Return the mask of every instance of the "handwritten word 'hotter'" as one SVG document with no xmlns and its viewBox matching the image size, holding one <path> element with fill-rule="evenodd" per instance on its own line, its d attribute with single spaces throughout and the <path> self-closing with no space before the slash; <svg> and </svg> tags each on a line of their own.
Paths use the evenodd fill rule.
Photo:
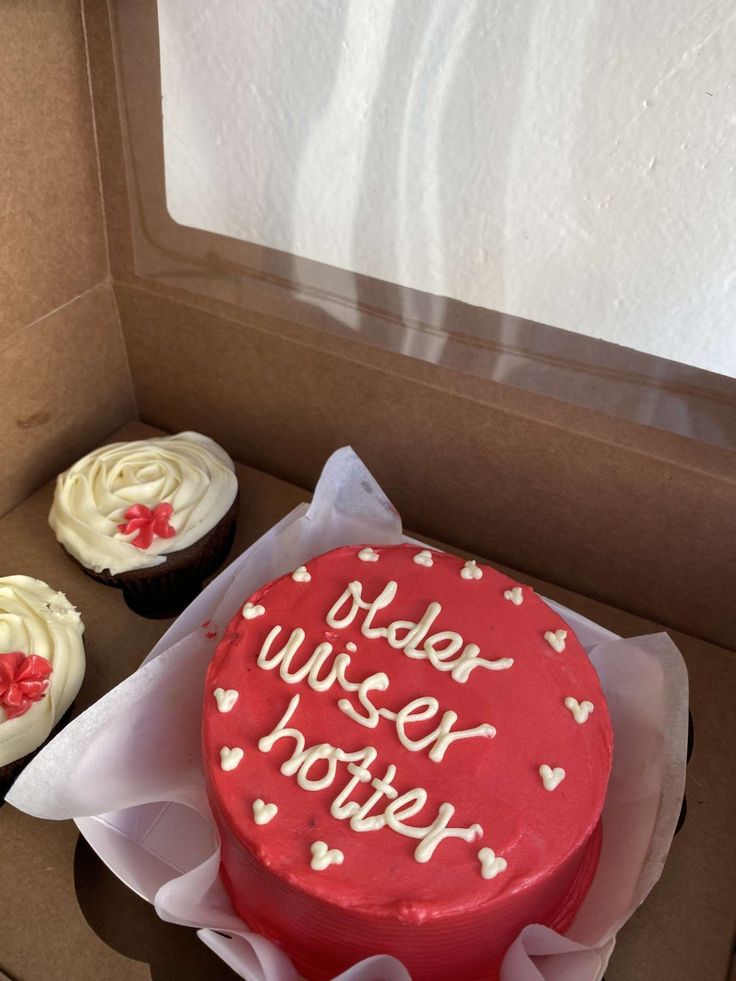
<svg viewBox="0 0 736 981">
<path fill-rule="evenodd" d="M 413 856 L 420 864 L 429 861 L 442 841 L 449 838 L 459 838 L 467 842 L 476 841 L 483 833 L 482 826 L 474 824 L 467 828 L 453 828 L 448 825 L 456 810 L 451 803 L 441 803 L 434 820 L 428 826 L 420 827 L 404 823 L 425 808 L 428 797 L 425 788 L 414 788 L 401 795 L 392 785 L 396 772 L 396 766 L 389 763 L 382 778 L 376 779 L 369 768 L 376 760 L 377 750 L 371 746 L 349 753 L 329 743 L 321 743 L 308 747 L 301 731 L 289 724 L 299 704 L 300 695 L 296 694 L 291 699 L 285 713 L 270 734 L 260 739 L 258 745 L 260 752 L 268 753 L 280 739 L 293 739 L 294 745 L 291 757 L 281 765 L 280 770 L 286 776 L 296 776 L 297 783 L 303 790 L 317 792 L 332 786 L 336 776 L 338 763 L 346 763 L 351 778 L 332 803 L 329 813 L 337 819 L 348 820 L 352 831 L 365 832 L 387 827 L 402 836 L 420 839 Z M 369 783 L 374 792 L 362 805 L 348 799 L 358 783 Z M 390 801 L 380 814 L 369 815 L 383 797 Z M 320 778 L 310 778 L 309 773 L 314 765 L 326 770 Z"/>
</svg>

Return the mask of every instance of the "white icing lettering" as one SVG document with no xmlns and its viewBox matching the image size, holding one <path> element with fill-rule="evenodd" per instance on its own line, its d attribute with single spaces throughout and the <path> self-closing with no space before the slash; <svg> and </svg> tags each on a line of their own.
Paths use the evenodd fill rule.
<svg viewBox="0 0 736 981">
<path fill-rule="evenodd" d="M 419 751 L 431 745 L 428 756 L 435 762 L 441 762 L 449 745 L 454 741 L 479 736 L 494 738 L 497 730 L 487 722 L 468 730 L 450 731 L 458 718 L 457 713 L 451 710 L 445 711 L 438 726 L 425 736 L 417 740 L 410 738 L 406 733 L 406 723 L 424 721 L 434 717 L 439 709 L 438 699 L 431 697 L 421 697 L 414 700 L 396 713 L 390 713 L 385 709 L 378 710 L 380 715 L 395 719 L 398 738 L 404 747 L 411 751 Z"/>
<path fill-rule="evenodd" d="M 438 602 L 430 602 L 419 621 L 395 620 L 386 627 L 373 627 L 373 619 L 378 611 L 388 606 L 396 596 L 397 584 L 392 579 L 384 588 L 377 598 L 372 602 L 365 601 L 362 596 L 362 584 L 358 581 L 351 582 L 329 611 L 326 618 L 327 624 L 337 630 L 352 625 L 359 609 L 367 610 L 360 632 L 368 638 L 385 637 L 392 648 L 403 651 L 404 655 L 413 659 L 428 659 L 437 670 L 450 673 L 451 677 L 460 683 L 466 683 L 473 669 L 480 668 L 497 671 L 509 669 L 513 664 L 513 658 L 507 657 L 491 660 L 480 657 L 480 647 L 472 643 L 465 645 L 461 635 L 452 631 L 443 631 L 427 636 L 442 608 Z M 348 612 L 342 612 L 349 602 Z"/>
<path fill-rule="evenodd" d="M 483 659 L 479 655 L 479 647 L 471 643 L 466 646 L 457 661 L 453 663 L 451 670 L 451 676 L 460 683 L 465 683 L 473 669 L 478 667 L 493 671 L 508 670 L 514 663 L 513 658 L 508 657 L 492 660 Z"/>
<path fill-rule="evenodd" d="M 313 690 L 321 692 L 329 690 L 336 681 L 345 691 L 355 692 L 364 712 L 359 712 L 347 698 L 340 699 L 337 704 L 339 709 L 356 723 L 368 728 L 376 728 L 380 716 L 396 722 L 397 734 L 403 746 L 411 751 L 418 751 L 431 745 L 429 756 L 435 763 L 442 760 L 448 746 L 457 739 L 479 736 L 495 736 L 495 728 L 488 723 L 466 730 L 450 731 L 459 718 L 452 709 L 445 712 L 438 727 L 420 740 L 413 740 L 406 735 L 405 726 L 408 721 L 420 721 L 434 717 L 439 710 L 439 702 L 433 698 L 417 698 L 397 714 L 385 708 L 378 709 L 371 699 L 372 692 L 385 692 L 389 686 L 388 676 L 382 672 L 372 674 L 359 683 L 349 681 L 346 676 L 347 667 L 352 663 L 348 652 L 340 652 L 327 672 L 319 676 L 333 650 L 332 644 L 325 642 L 318 644 L 309 658 L 298 668 L 293 667 L 294 660 L 305 638 L 305 630 L 295 627 L 286 643 L 278 650 L 271 649 L 282 628 L 278 625 L 273 627 L 265 639 L 257 659 L 257 664 L 265 670 L 279 669 L 279 677 L 288 684 L 296 684 L 306 679 Z M 465 680 L 478 656 L 478 645 L 467 645 L 462 654 L 454 663 L 454 676 Z M 421 620 L 419 624 L 401 624 L 410 628 L 402 643 L 407 643 L 409 635 L 418 631 L 423 636 L 427 626 Z M 430 661 L 437 657 L 436 666 L 444 670 L 441 659 L 447 656 L 447 649 L 437 652 L 430 647 Z M 482 662 L 482 666 L 497 670 L 499 662 Z M 435 614 L 429 607 L 424 619 L 430 623 Z M 443 639 L 443 634 L 434 635 L 434 642 Z M 419 710 L 418 705 L 424 705 L 425 709 Z"/>
<path fill-rule="evenodd" d="M 432 665 L 439 670 L 447 670 L 443 663 L 454 656 L 462 646 L 463 640 L 461 636 L 451 631 L 441 631 L 433 635 L 425 641 L 423 650 Z"/>
<path fill-rule="evenodd" d="M 291 758 L 282 765 L 281 772 L 287 776 L 297 773 L 297 782 L 304 790 L 317 791 L 322 790 L 332 785 L 335 777 L 337 760 L 340 751 L 327 742 L 313 746 L 301 752 L 293 754 Z M 323 776 L 316 779 L 309 779 L 309 770 L 320 761 L 325 761 L 327 765 Z"/>
<path fill-rule="evenodd" d="M 396 595 L 397 585 L 395 581 L 390 581 L 375 600 L 371 603 L 366 603 L 362 598 L 362 584 L 358 581 L 354 581 L 349 584 L 330 610 L 326 617 L 327 624 L 339 630 L 352 624 L 359 609 L 367 610 L 361 632 L 367 637 L 387 636 L 385 628 L 371 628 L 373 618 L 379 610 L 389 605 Z M 349 600 L 351 606 L 343 617 L 337 616 Z"/>
<path fill-rule="evenodd" d="M 418 650 L 419 646 L 424 640 L 430 628 L 441 612 L 441 605 L 437 602 L 431 602 L 418 622 L 399 620 L 392 622 L 387 629 L 387 640 L 390 646 L 395 649 L 404 650 L 406 657 L 423 659 L 428 656 L 426 650 Z M 462 644 L 462 638 L 458 635 L 444 632 L 450 636 L 457 639 L 457 648 Z M 406 630 L 404 637 L 400 638 L 397 632 L 402 629 Z"/>
<path fill-rule="evenodd" d="M 408 837 L 417 838 L 422 838 L 428 829 L 404 824 L 404 819 L 408 819 L 420 812 L 427 803 L 427 791 L 423 788 L 415 788 L 397 797 L 389 804 L 384 813 L 385 823 L 394 831 Z"/>
<path fill-rule="evenodd" d="M 348 771 L 351 775 L 351 779 L 333 801 L 330 810 L 331 815 L 337 819 L 342 820 L 349 818 L 359 810 L 359 805 L 354 801 L 349 801 L 348 799 L 359 783 L 364 783 L 371 780 L 371 773 L 369 769 L 377 757 L 377 751 L 372 747 L 365 747 L 364 756 L 361 763 L 350 762 L 347 766 Z"/>
<path fill-rule="evenodd" d="M 389 680 L 386 674 L 381 672 L 368 677 L 356 687 L 358 699 L 367 712 L 365 716 L 358 713 L 347 699 L 339 699 L 338 708 L 353 720 L 359 724 L 372 729 L 378 724 L 379 711 L 372 703 L 369 696 L 371 691 L 385 691 L 389 686 Z"/>
<path fill-rule="evenodd" d="M 383 778 L 371 780 L 371 785 L 374 789 L 374 793 L 354 813 L 350 818 L 350 825 L 351 829 L 358 832 L 378 830 L 386 824 L 386 819 L 384 815 L 368 818 L 367 815 L 382 797 L 396 798 L 399 794 L 391 785 L 396 773 L 396 765 L 390 764 L 387 768 Z"/>
<path fill-rule="evenodd" d="M 374 602 L 366 605 L 358 597 L 357 601 L 360 607 L 367 610 L 360 632 L 366 637 L 370 639 L 387 636 L 387 627 L 373 627 L 373 619 L 380 610 L 390 605 L 395 597 L 397 590 L 397 585 L 396 581 L 390 581 Z M 361 584 L 357 583 L 359 597 L 362 590 Z"/>
<path fill-rule="evenodd" d="M 296 746 L 295 752 L 301 752 L 304 748 L 305 741 L 303 736 L 300 731 L 295 728 L 287 728 L 288 723 L 295 712 L 300 700 L 300 694 L 295 694 L 291 699 L 284 714 L 269 735 L 261 738 L 258 744 L 259 750 L 263 752 L 269 752 L 279 739 L 290 737 L 294 739 Z"/>
<path fill-rule="evenodd" d="M 441 841 L 448 838 L 458 838 L 469 843 L 475 841 L 483 835 L 483 829 L 478 823 L 474 824 L 467 828 L 451 828 L 447 826 L 456 809 L 450 803 L 442 803 L 440 807 L 438 817 L 430 827 L 427 834 L 416 848 L 414 854 L 416 861 L 424 863 L 430 860 Z"/>
<path fill-rule="evenodd" d="M 359 686 L 346 682 L 344 673 L 351 660 L 349 655 L 344 652 L 337 655 L 332 666 L 324 676 L 320 678 L 320 672 L 333 650 L 332 644 L 325 642 L 318 644 L 311 655 L 301 668 L 292 671 L 292 662 L 305 638 L 305 632 L 300 628 L 294 629 L 285 645 L 278 651 L 271 653 L 271 647 L 282 628 L 277 625 L 267 635 L 257 659 L 257 665 L 265 670 L 272 670 L 279 666 L 279 674 L 282 680 L 290 684 L 294 684 L 307 679 L 310 686 L 316 691 L 323 692 L 329 690 L 336 681 L 344 681 L 347 690 L 357 690 Z"/>
<path fill-rule="evenodd" d="M 260 739 L 258 745 L 260 751 L 268 753 L 281 738 L 292 738 L 295 744 L 291 757 L 281 765 L 280 770 L 286 776 L 296 775 L 297 783 L 302 789 L 310 791 L 319 791 L 331 786 L 335 778 L 337 762 L 351 762 L 364 760 L 369 747 L 353 753 L 348 753 L 328 743 L 320 743 L 305 749 L 305 738 L 299 729 L 287 726 L 299 704 L 300 695 L 296 694 L 290 701 L 285 713 L 270 734 Z M 309 777 L 309 770 L 321 761 L 325 763 L 325 771 L 323 776 L 315 779 Z"/>
<path fill-rule="evenodd" d="M 467 828 L 451 828 L 447 826 L 455 812 L 453 805 L 446 803 L 441 804 L 435 821 L 427 827 L 417 827 L 405 824 L 404 819 L 412 817 L 422 809 L 427 799 L 426 791 L 418 787 L 396 799 L 386 808 L 385 815 L 386 824 L 393 830 L 410 837 L 422 839 L 415 850 L 414 857 L 417 862 L 424 863 L 430 860 L 441 841 L 447 838 L 457 837 L 467 842 L 474 842 L 484 833 L 480 824 L 474 824 Z"/>
<path fill-rule="evenodd" d="M 333 817 L 349 820 L 350 828 L 358 832 L 374 831 L 386 826 L 397 833 L 420 840 L 414 852 L 415 860 L 422 863 L 430 860 L 439 844 L 445 839 L 456 837 L 468 842 L 475 841 L 482 833 L 481 825 L 474 824 L 467 828 L 450 828 L 449 823 L 455 812 L 454 806 L 446 802 L 440 805 L 435 819 L 430 825 L 419 827 L 406 824 L 406 820 L 420 812 L 427 803 L 427 791 L 423 788 L 415 788 L 399 796 L 392 784 L 396 774 L 396 766 L 389 763 L 382 778 L 373 778 L 369 768 L 376 761 L 377 753 L 374 747 L 366 747 L 354 753 L 348 753 L 325 742 L 305 749 L 305 738 L 299 730 L 288 725 L 299 703 L 300 696 L 296 694 L 290 701 L 286 711 L 270 734 L 260 739 L 258 745 L 261 752 L 269 752 L 279 739 L 287 737 L 294 739 L 294 749 L 291 757 L 281 767 L 281 772 L 287 775 L 296 775 L 298 785 L 308 791 L 319 791 L 333 784 L 337 762 L 346 762 L 350 780 L 333 801 L 330 810 Z M 362 805 L 348 799 L 359 783 L 369 782 L 374 791 Z M 326 775 L 318 779 L 309 779 L 308 770 L 319 761 L 327 761 Z M 381 814 L 369 814 L 384 797 L 390 801 Z M 417 722 L 419 714 L 415 711 L 411 718 Z"/>
</svg>

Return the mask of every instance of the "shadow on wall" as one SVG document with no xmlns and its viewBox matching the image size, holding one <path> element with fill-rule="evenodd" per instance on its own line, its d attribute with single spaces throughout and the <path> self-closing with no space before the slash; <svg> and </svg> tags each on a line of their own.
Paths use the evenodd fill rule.
<svg viewBox="0 0 736 981">
<path fill-rule="evenodd" d="M 352 244 L 352 266 L 359 269 L 371 264 L 365 253 L 362 229 L 374 221 L 377 207 L 392 220 L 391 232 L 383 236 L 391 251 L 384 263 L 395 270 L 397 282 L 411 282 L 415 268 L 431 269 L 433 281 L 449 287 L 459 254 L 469 267 L 481 262 L 493 281 L 499 309 L 504 309 L 504 248 L 478 256 L 463 255 L 468 243 L 458 241 L 455 230 L 457 210 L 467 206 L 467 196 L 477 184 L 477 171 L 491 160 L 495 183 L 501 187 L 509 185 L 515 127 L 519 121 L 526 69 L 526 43 L 534 10 L 518 11 L 514 24 L 516 46 L 513 59 L 503 53 L 507 40 L 502 36 L 503 20 L 492 22 L 485 0 L 475 0 L 471 10 L 466 4 L 451 8 L 429 4 L 422 8 L 396 5 L 368 128 L 370 132 Z M 432 314 L 428 317 L 423 294 L 405 290 L 400 293 L 402 320 L 405 324 L 429 321 L 441 328 L 434 337 L 404 330 L 402 353 L 442 364 L 448 331 L 459 327 L 452 315 L 453 305 L 443 296 L 431 296 Z M 491 59 L 504 65 L 503 140 L 489 120 L 499 113 L 498 92 L 482 68 Z M 502 195 L 494 202 L 477 202 L 476 214 L 485 210 L 484 222 L 499 229 L 506 221 Z M 386 104 L 404 106 L 391 141 L 385 141 Z M 382 184 L 380 201 L 373 200 L 374 173 L 390 173 L 391 177 Z M 496 340 L 513 340 L 515 318 L 511 318 Z M 467 127 L 467 92 L 473 92 L 474 126 Z M 358 301 L 366 299 L 357 288 Z"/>
</svg>

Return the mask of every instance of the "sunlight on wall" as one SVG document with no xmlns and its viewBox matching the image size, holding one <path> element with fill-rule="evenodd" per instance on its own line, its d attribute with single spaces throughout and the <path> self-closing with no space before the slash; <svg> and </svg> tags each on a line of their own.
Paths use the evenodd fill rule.
<svg viewBox="0 0 736 981">
<path fill-rule="evenodd" d="M 570 1 L 552 5 L 481 0 L 462 4 L 425 0 L 159 0 L 168 210 L 177 222 L 268 246 L 393 282 L 554 325 L 736 377 L 736 78 L 730 53 L 736 50 L 736 14 L 727 4 L 699 9 L 691 0 Z"/>
</svg>

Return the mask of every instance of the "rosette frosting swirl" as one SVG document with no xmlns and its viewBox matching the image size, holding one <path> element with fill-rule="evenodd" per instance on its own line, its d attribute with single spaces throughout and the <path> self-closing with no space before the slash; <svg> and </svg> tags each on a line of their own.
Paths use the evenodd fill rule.
<svg viewBox="0 0 736 981">
<path fill-rule="evenodd" d="M 108 445 L 90 452 L 58 477 L 49 522 L 59 542 L 84 566 L 98 573 L 108 570 L 112 575 L 155 566 L 166 561 L 166 555 L 190 547 L 211 530 L 229 510 L 237 494 L 237 482 L 232 461 L 222 448 L 206 436 L 193 432 L 185 432 L 172 436 Z M 162 505 L 171 505 L 168 522 L 174 533 L 166 537 L 155 536 L 144 548 L 131 521 L 131 531 L 125 534 L 126 513 L 137 507 L 153 512 Z"/>
<path fill-rule="evenodd" d="M 19 652 L 44 658 L 52 665 L 46 693 L 19 716 L 10 719 L 4 708 L 0 705 L 0 767 L 12 762 L 34 751 L 44 742 L 71 704 L 81 685 L 85 669 L 85 657 L 82 636 L 84 628 L 79 613 L 62 592 L 55 591 L 42 581 L 25 576 L 0 577 L 0 652 Z"/>
</svg>

